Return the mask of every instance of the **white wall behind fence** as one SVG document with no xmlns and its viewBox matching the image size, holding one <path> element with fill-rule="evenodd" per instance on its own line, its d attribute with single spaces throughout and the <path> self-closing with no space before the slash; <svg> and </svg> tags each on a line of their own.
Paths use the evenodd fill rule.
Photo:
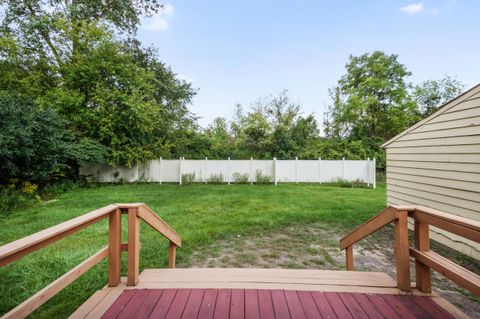
<svg viewBox="0 0 480 319">
<path fill-rule="evenodd" d="M 354 181 L 361 181 L 375 187 L 375 159 L 371 160 L 261 160 L 187 160 L 183 159 L 175 160 L 164 160 L 160 159 L 137 165 L 131 168 L 121 167 L 113 167 L 102 164 L 98 164 L 82 167 L 80 171 L 81 175 L 87 176 L 88 180 L 92 182 L 112 182 L 120 180 L 125 180 L 129 182 L 141 181 L 158 182 L 167 182 L 182 183 L 182 176 L 188 175 L 194 178 L 194 182 L 206 182 L 215 177 L 226 183 L 235 182 L 234 174 L 240 174 L 248 177 L 248 181 L 256 182 L 257 173 L 270 177 L 275 184 L 284 182 L 303 183 L 315 183 L 334 182 L 339 180 Z"/>
</svg>

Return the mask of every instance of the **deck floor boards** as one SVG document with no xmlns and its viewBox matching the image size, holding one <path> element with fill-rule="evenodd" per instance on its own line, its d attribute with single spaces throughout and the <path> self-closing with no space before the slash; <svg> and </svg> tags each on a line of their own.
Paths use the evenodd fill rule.
<svg viewBox="0 0 480 319">
<path fill-rule="evenodd" d="M 377 295 L 372 298 L 366 294 L 360 293 L 317 292 L 284 290 L 230 289 L 154 289 L 147 291 L 140 289 L 130 289 L 123 292 L 101 318 L 145 318 L 145 312 L 141 312 L 142 305 L 150 305 L 155 302 L 155 306 L 146 318 L 158 319 L 169 318 L 196 318 L 200 319 L 211 318 L 287 318 L 291 319 L 312 318 L 376 318 L 380 317 L 423 318 L 454 318 L 438 307 L 426 296 L 381 296 Z"/>
<path fill-rule="evenodd" d="M 384 273 L 345 271 L 297 270 L 287 269 L 147 269 L 140 276 L 138 285 L 133 287 L 127 286 L 124 277 L 119 287 L 107 287 L 96 293 L 70 317 L 74 319 L 97 318 L 108 318 L 121 319 L 125 318 L 142 319 L 150 318 L 245 319 L 283 319 L 326 318 L 330 319 L 369 318 L 464 318 L 464 314 L 436 294 L 423 294 L 416 291 L 406 294 L 399 291 L 394 280 Z"/>
</svg>

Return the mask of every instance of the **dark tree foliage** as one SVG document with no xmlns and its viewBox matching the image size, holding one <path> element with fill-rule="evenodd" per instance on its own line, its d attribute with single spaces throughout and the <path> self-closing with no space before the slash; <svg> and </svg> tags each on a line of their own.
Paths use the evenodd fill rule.
<svg viewBox="0 0 480 319">
<path fill-rule="evenodd" d="M 66 124 L 53 109 L 41 110 L 35 108 L 31 102 L 23 101 L 17 97 L 0 95 L 0 184 L 6 184 L 13 178 L 43 185 L 56 179 L 75 176 L 76 172 L 72 172 L 72 167 L 77 167 L 93 161 L 102 161 L 103 148 L 93 141 L 86 139 L 81 140 L 77 145 L 65 129 Z"/>
</svg>

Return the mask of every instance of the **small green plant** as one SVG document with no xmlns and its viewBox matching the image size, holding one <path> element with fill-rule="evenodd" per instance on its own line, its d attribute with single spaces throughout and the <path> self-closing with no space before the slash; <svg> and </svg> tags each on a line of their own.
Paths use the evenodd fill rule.
<svg viewBox="0 0 480 319">
<path fill-rule="evenodd" d="M 240 184 L 247 184 L 249 181 L 249 174 L 242 174 L 238 172 L 235 172 L 233 175 L 234 181 L 235 183 Z"/>
<path fill-rule="evenodd" d="M 182 174 L 182 184 L 191 184 L 195 182 L 195 172 L 191 173 Z"/>
<path fill-rule="evenodd" d="M 120 178 L 120 173 L 119 171 L 116 171 L 112 172 L 112 174 L 113 179 L 112 182 L 114 184 L 124 184 L 128 182 L 125 178 L 121 177 Z"/>
<path fill-rule="evenodd" d="M 331 183 L 333 186 L 337 186 L 345 188 L 361 188 L 366 187 L 366 184 L 361 179 L 357 179 L 353 181 L 350 181 L 342 178 L 338 178 L 335 182 Z"/>
<path fill-rule="evenodd" d="M 261 170 L 257 170 L 256 173 L 256 183 L 259 184 L 268 184 L 272 183 L 273 179 L 271 176 L 267 175 L 263 175 L 262 171 Z"/>
<path fill-rule="evenodd" d="M 220 184 L 224 182 L 223 174 L 221 173 L 217 174 L 214 174 L 210 176 L 207 180 L 208 183 L 215 184 Z"/>
</svg>

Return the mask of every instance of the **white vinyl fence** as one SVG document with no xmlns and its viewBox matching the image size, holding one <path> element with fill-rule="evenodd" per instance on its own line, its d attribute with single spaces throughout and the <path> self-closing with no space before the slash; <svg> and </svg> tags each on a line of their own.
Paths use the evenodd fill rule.
<svg viewBox="0 0 480 319">
<path fill-rule="evenodd" d="M 360 181 L 376 188 L 375 159 L 359 160 L 297 160 L 253 160 L 211 160 L 207 159 L 201 160 L 186 160 L 182 158 L 177 160 L 166 160 L 162 159 L 151 161 L 145 164 L 140 164 L 131 168 L 123 167 L 114 167 L 102 164 L 96 164 L 81 168 L 80 174 L 86 176 L 90 182 L 113 182 L 122 180 L 130 182 L 142 181 L 147 182 L 169 182 L 181 184 L 187 180 L 194 182 L 214 182 L 234 183 L 239 180 L 239 175 L 246 182 L 255 183 L 260 176 L 269 178 L 272 183 L 318 183 L 333 182 L 341 180 L 352 182 Z"/>
</svg>

